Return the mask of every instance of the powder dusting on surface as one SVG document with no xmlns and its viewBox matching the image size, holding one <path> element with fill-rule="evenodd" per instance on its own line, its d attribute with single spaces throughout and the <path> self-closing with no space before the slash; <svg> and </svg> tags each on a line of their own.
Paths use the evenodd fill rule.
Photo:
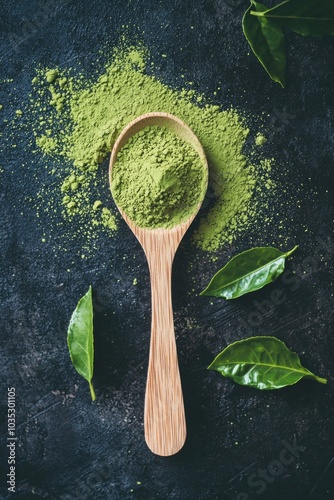
<svg viewBox="0 0 334 500">
<path fill-rule="evenodd" d="M 260 146 L 264 145 L 267 141 L 266 137 L 263 134 L 259 133 L 258 133 L 255 140 L 255 144 L 258 146 Z"/>
<path fill-rule="evenodd" d="M 274 188 L 274 183 L 270 180 L 271 160 L 260 161 L 250 160 L 244 153 L 244 147 L 250 132 L 245 121 L 235 109 L 223 109 L 207 102 L 206 98 L 192 90 L 173 90 L 153 77 L 146 74 L 148 50 L 140 45 L 118 48 L 99 76 L 89 79 L 71 69 L 49 68 L 38 68 L 32 82 L 32 90 L 28 112 L 36 149 L 44 154 L 46 163 L 49 158 L 57 167 L 49 171 L 52 182 L 41 188 L 39 195 L 34 202 L 39 210 L 47 210 L 49 214 L 61 210 L 63 219 L 71 229 L 73 237 L 84 236 L 88 246 L 96 239 L 99 231 L 106 231 L 112 236 L 116 230 L 119 216 L 106 187 L 108 183 L 107 162 L 113 143 L 122 130 L 131 120 L 144 113 L 157 111 L 172 113 L 187 123 L 202 143 L 209 163 L 209 189 L 199 217 L 192 229 L 193 241 L 201 250 L 216 252 L 226 243 L 232 243 L 236 237 L 255 224 L 263 201 Z"/>
</svg>

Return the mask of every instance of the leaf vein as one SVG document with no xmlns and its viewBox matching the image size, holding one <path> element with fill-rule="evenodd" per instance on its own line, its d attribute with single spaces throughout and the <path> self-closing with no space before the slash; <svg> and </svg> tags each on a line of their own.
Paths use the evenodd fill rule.
<svg viewBox="0 0 334 500">
<path fill-rule="evenodd" d="M 299 370 L 292 367 L 280 365 L 272 365 L 268 363 L 254 363 L 247 361 L 243 361 L 239 362 L 225 362 L 222 364 L 227 365 L 238 365 L 242 364 L 249 365 L 254 365 L 253 369 L 254 368 L 258 366 L 267 366 L 271 368 L 277 368 L 285 370 L 289 370 L 298 373 L 310 374 L 306 369 L 304 370 Z"/>
</svg>

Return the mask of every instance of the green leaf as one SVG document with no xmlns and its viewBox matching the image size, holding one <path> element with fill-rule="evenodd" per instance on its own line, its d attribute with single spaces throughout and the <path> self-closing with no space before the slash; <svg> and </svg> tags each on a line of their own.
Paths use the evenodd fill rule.
<svg viewBox="0 0 334 500">
<path fill-rule="evenodd" d="M 326 385 L 327 380 L 317 376 L 301 365 L 299 358 L 297 354 L 289 350 L 283 342 L 274 337 L 268 336 L 258 336 L 235 342 L 224 349 L 214 360 L 208 368 L 208 369 L 217 371 L 224 376 L 233 380 L 239 384 L 248 386 L 263 390 L 277 389 L 294 384 L 303 378 L 310 378 Z"/>
<path fill-rule="evenodd" d="M 295 246 L 290 252 L 283 253 L 277 249 L 270 247 L 258 247 L 245 251 L 234 257 L 221 269 L 216 273 L 208 285 L 199 295 L 219 297 L 227 299 L 233 299 L 241 296 L 247 293 L 255 291 L 274 281 L 284 270 L 285 263 L 285 259 L 295 251 L 299 246 Z"/>
<path fill-rule="evenodd" d="M 285 41 L 284 34 L 279 24 L 272 20 L 265 17 L 256 17 L 250 14 L 252 10 L 261 13 L 269 10 L 266 6 L 254 0 L 251 0 L 251 4 L 245 13 L 242 21 L 243 31 L 248 42 L 252 50 L 271 78 L 275 81 L 279 83 L 284 87 L 285 83 L 285 70 L 286 64 Z"/>
<path fill-rule="evenodd" d="M 286 0 L 278 5 L 263 12 L 259 12 L 259 9 L 251 10 L 251 16 L 261 16 L 257 18 L 275 21 L 281 26 L 287 27 L 302 35 L 319 36 L 334 35 L 334 4 L 333 0 Z"/>
<path fill-rule="evenodd" d="M 92 292 L 92 287 L 90 286 L 88 291 L 79 301 L 71 317 L 68 329 L 67 340 L 69 350 L 72 363 L 77 371 L 89 384 L 91 395 L 93 402 L 96 398 L 92 383 L 94 356 L 93 329 L 93 315 Z"/>
</svg>

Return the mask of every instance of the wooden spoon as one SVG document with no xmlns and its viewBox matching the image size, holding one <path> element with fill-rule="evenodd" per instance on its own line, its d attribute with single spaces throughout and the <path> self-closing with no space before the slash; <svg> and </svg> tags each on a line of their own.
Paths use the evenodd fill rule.
<svg viewBox="0 0 334 500">
<path fill-rule="evenodd" d="M 151 339 L 145 401 L 144 422 L 146 443 L 153 453 L 163 456 L 173 455 L 181 449 L 186 439 L 186 427 L 184 407 L 174 331 L 172 303 L 171 296 L 171 275 L 174 256 L 181 240 L 197 213 L 203 200 L 200 200 L 194 212 L 188 220 L 169 229 L 160 228 L 152 229 L 138 227 L 118 205 L 120 213 L 140 243 L 146 255 L 150 271 L 152 308 Z M 170 114 L 154 112 L 142 115 L 127 125 L 121 133 L 114 145 L 111 155 L 109 171 L 110 186 L 112 178 L 112 169 L 116 161 L 118 153 L 130 138 L 141 130 L 148 126 L 161 126 L 169 129 L 193 146 L 201 158 L 203 165 L 203 174 L 206 184 L 208 177 L 208 169 L 206 157 L 200 142 L 189 127 L 178 118 Z"/>
</svg>

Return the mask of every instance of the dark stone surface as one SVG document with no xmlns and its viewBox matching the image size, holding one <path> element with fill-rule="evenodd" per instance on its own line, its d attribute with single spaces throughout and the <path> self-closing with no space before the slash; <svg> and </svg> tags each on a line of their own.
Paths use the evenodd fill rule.
<svg viewBox="0 0 334 500">
<path fill-rule="evenodd" d="M 35 65 L 81 65 L 89 76 L 99 48 L 115 45 L 125 24 L 130 35 L 139 33 L 152 52 L 157 77 L 173 87 L 181 86 L 181 73 L 194 82 L 196 89 L 210 96 L 221 81 L 222 92 L 214 100 L 225 107 L 234 105 L 244 113 L 262 115 L 269 140 L 265 147 L 266 154 L 277 159 L 276 173 L 281 185 L 272 203 L 278 217 L 266 233 L 258 226 L 220 254 L 215 264 L 202 255 L 202 266 L 190 276 L 184 263 L 191 260 L 193 250 L 186 236 L 175 260 L 173 282 L 174 302 L 179 358 L 187 415 L 188 439 L 181 453 L 168 459 L 155 456 L 146 448 L 143 436 L 143 410 L 150 323 L 150 300 L 148 270 L 140 248 L 124 225 L 116 239 L 100 236 L 99 249 L 87 262 L 79 258 L 80 240 L 67 255 L 52 253 L 52 242 L 43 245 L 33 209 L 25 205 L 24 196 L 35 192 L 33 182 L 21 167 L 23 161 L 43 163 L 44 159 L 32 155 L 27 132 L 18 137 L 15 151 L 1 142 L 1 216 L 0 221 L 1 415 L 1 498 L 7 498 L 7 387 L 16 387 L 17 445 L 17 492 L 13 497 L 28 499 L 96 500 L 151 499 L 241 500 L 257 498 L 276 500 L 334 498 L 333 368 L 334 364 L 333 295 L 334 93 L 334 39 L 308 39 L 287 32 L 288 61 L 287 86 L 284 91 L 270 80 L 248 48 L 239 24 L 247 1 L 218 0 L 120 1 L 35 0 L 3 3 L 0 16 L 1 79 L 14 78 L 14 84 L 1 86 L 0 102 L 11 109 L 27 99 Z M 300 355 L 303 365 L 329 380 L 327 387 L 308 380 L 281 391 L 262 392 L 238 386 L 205 368 L 216 354 L 228 343 L 254 334 L 277 336 Z M 231 303 L 196 296 L 212 273 L 232 255 L 253 245 L 276 245 L 288 249 L 298 242 L 300 247 L 283 278 L 259 292 Z M 92 405 L 87 386 L 70 365 L 66 343 L 66 331 L 71 311 L 90 283 L 94 287 L 96 330 L 95 383 L 98 401 Z M 283 291 L 282 303 L 273 307 L 268 304 L 276 290 Z M 258 313 L 260 305 L 269 307 L 266 314 Z M 67 273 L 68 262 L 73 263 L 71 274 Z M 134 277 L 138 279 L 137 287 L 130 286 Z M 195 280 L 196 294 L 189 295 Z M 287 448 L 297 446 L 294 456 Z M 6 135 L 5 123 L 1 124 L 2 135 Z M 168 56 L 162 63 L 160 53 Z"/>
</svg>

